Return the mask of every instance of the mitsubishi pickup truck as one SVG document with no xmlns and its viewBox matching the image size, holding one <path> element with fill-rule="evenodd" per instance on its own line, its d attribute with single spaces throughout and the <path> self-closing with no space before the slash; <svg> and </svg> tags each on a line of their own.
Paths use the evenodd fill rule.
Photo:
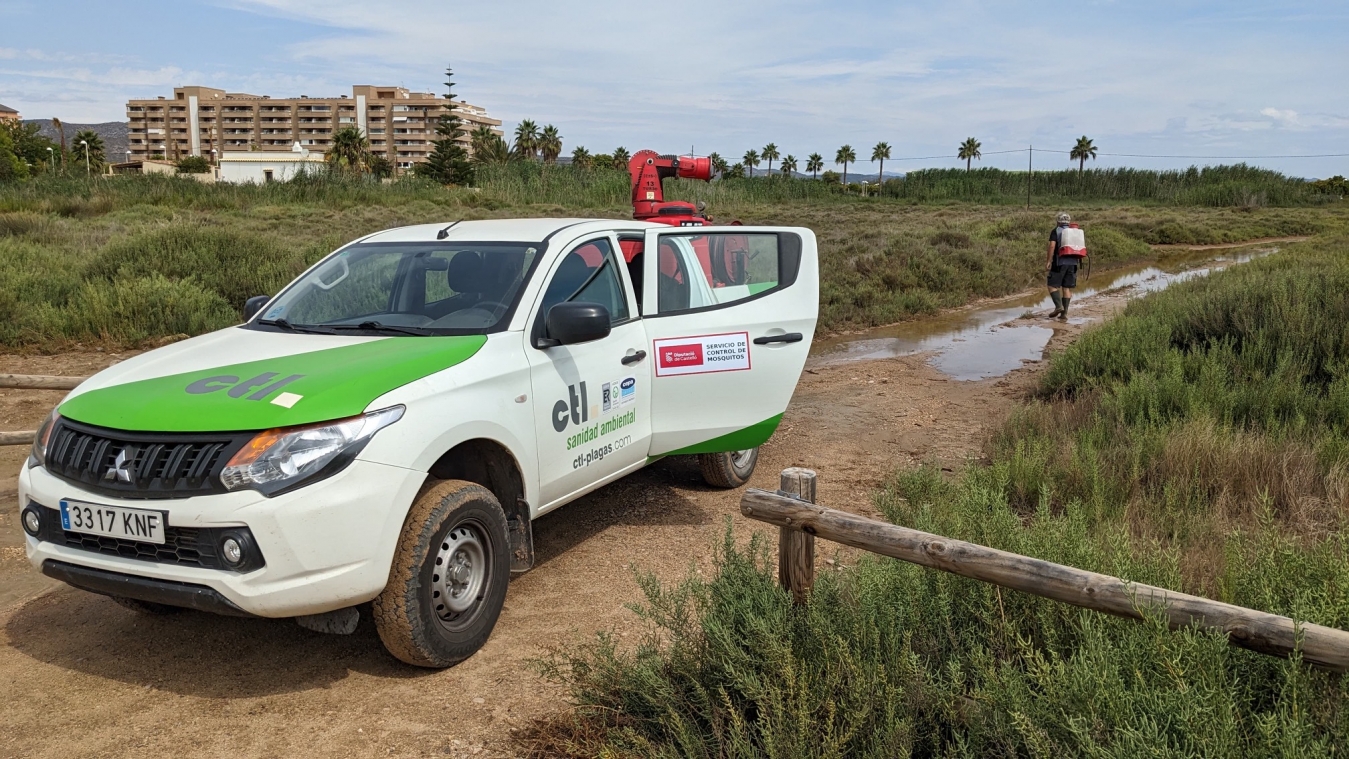
<svg viewBox="0 0 1349 759">
<path fill-rule="evenodd" d="M 371 234 L 335 250 L 274 296 L 253 297 L 244 307 L 245 323 L 137 355 L 94 375 L 69 394 L 42 424 L 18 482 L 28 558 L 42 573 L 147 614 L 188 608 L 228 615 L 294 618 L 315 629 L 349 632 L 367 602 L 382 641 L 393 656 L 412 665 L 446 668 L 468 657 L 486 642 L 501 611 L 511 575 L 530 569 L 534 554 L 532 520 L 666 456 L 696 456 L 708 484 L 729 488 L 744 485 L 792 397 L 812 340 L 819 306 L 816 237 L 805 228 L 738 226 L 679 227 L 640 221 L 525 218 L 411 226 Z"/>
</svg>

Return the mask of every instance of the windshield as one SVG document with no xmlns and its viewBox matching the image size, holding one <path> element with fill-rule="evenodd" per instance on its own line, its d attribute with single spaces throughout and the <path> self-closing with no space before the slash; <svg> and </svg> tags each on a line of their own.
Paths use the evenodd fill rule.
<svg viewBox="0 0 1349 759">
<path fill-rule="evenodd" d="M 348 246 L 287 288 L 253 323 L 270 327 L 309 331 L 378 330 L 407 334 L 448 335 L 477 334 L 503 329 L 514 309 L 515 302 L 536 261 L 539 243 L 373 243 Z"/>
</svg>

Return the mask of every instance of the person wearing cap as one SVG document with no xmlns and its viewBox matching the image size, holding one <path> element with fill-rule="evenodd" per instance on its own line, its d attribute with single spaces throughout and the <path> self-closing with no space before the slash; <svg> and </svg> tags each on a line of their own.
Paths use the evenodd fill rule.
<svg viewBox="0 0 1349 759">
<path fill-rule="evenodd" d="M 1048 274 L 1047 280 L 1050 297 L 1055 307 L 1048 317 L 1066 321 L 1072 295 L 1071 288 L 1075 287 L 1078 267 L 1081 259 L 1076 257 L 1060 256 L 1059 253 L 1063 231 L 1069 227 L 1072 218 L 1066 213 L 1059 213 L 1057 217 L 1057 225 L 1050 235 L 1047 253 L 1046 270 Z"/>
</svg>

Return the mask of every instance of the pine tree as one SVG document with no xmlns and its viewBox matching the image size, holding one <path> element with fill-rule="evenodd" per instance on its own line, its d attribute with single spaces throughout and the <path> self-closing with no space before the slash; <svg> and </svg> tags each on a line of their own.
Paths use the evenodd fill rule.
<svg viewBox="0 0 1349 759">
<path fill-rule="evenodd" d="M 463 133 L 463 121 L 454 113 L 453 76 L 452 69 L 447 67 L 446 80 L 445 109 L 439 119 L 435 130 L 437 137 L 433 142 L 435 147 L 425 163 L 419 165 L 416 169 L 417 174 L 444 184 L 469 185 L 474 182 L 474 170 L 466 150 L 458 141 Z"/>
</svg>

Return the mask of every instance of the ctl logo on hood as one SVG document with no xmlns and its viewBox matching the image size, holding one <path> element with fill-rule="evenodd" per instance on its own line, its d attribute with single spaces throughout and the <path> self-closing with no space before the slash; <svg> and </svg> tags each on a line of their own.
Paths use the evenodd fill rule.
<svg viewBox="0 0 1349 759">
<path fill-rule="evenodd" d="M 572 424 L 582 424 L 590 418 L 591 411 L 588 402 L 586 382 L 582 381 L 575 385 L 568 385 L 570 404 L 564 400 L 557 401 L 552 410 L 552 422 L 557 433 L 565 430 L 569 419 Z"/>
<path fill-rule="evenodd" d="M 191 394 L 207 394 L 230 388 L 226 394 L 233 398 L 241 398 L 247 395 L 247 400 L 262 401 L 279 389 L 306 376 L 297 374 L 290 375 L 282 379 L 273 381 L 279 374 L 275 372 L 265 372 L 242 382 L 238 376 L 230 375 L 221 375 L 204 378 L 191 383 L 185 388 L 185 392 Z"/>
</svg>

